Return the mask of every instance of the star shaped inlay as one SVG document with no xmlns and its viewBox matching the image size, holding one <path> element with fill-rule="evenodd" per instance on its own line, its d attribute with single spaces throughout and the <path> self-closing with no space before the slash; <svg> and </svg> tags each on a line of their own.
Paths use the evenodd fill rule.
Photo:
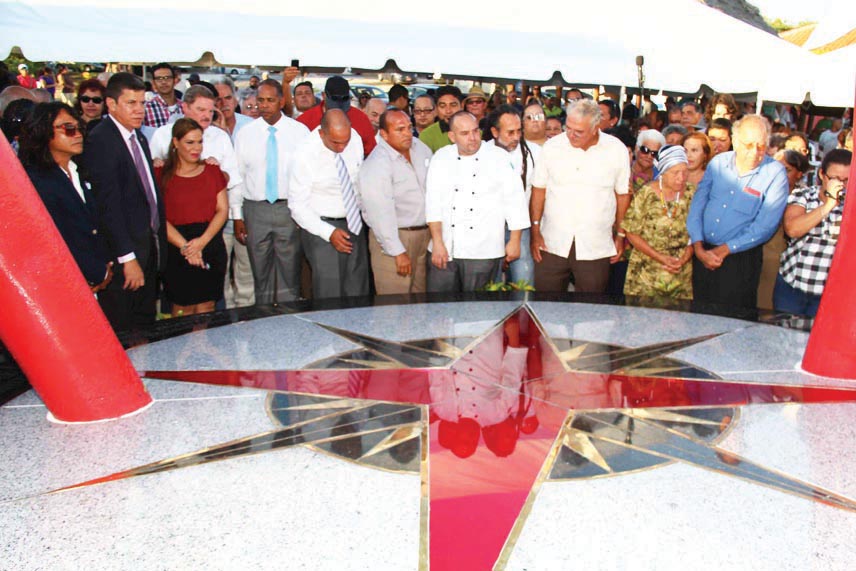
<svg viewBox="0 0 856 571">
<path fill-rule="evenodd" d="M 750 404 L 856 402 L 855 390 L 750 383 L 715 379 L 706 371 L 669 357 L 669 353 L 712 339 L 712 335 L 633 348 L 550 338 L 525 304 L 481 337 L 394 342 L 324 325 L 319 325 L 361 347 L 295 371 L 147 371 L 146 378 L 252 387 L 272 392 L 267 404 L 280 426 L 272 430 L 64 488 L 70 489 L 302 444 L 378 467 L 419 472 L 424 480 L 421 567 L 433 570 L 504 568 L 543 481 L 608 476 L 674 461 L 736 477 L 854 512 L 855 501 L 754 463 L 715 445 L 733 421 L 738 407 Z"/>
</svg>

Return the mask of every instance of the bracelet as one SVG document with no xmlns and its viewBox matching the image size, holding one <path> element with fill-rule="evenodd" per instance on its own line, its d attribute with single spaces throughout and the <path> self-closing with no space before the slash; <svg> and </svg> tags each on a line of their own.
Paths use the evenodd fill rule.
<svg viewBox="0 0 856 571">
<path fill-rule="evenodd" d="M 183 252 L 188 248 L 188 243 L 186 242 L 180 247 L 180 251 Z"/>
<path fill-rule="evenodd" d="M 626 233 L 621 231 L 620 231 L 616 233 L 617 236 L 621 238 L 626 238 Z"/>
</svg>

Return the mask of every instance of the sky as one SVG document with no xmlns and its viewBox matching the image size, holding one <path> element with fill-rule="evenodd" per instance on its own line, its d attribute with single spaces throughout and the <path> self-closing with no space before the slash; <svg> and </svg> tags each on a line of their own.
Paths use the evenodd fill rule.
<svg viewBox="0 0 856 571">
<path fill-rule="evenodd" d="M 843 11 L 853 14 L 852 0 L 747 0 L 758 7 L 764 17 L 771 19 L 779 18 L 787 22 L 794 24 L 804 21 L 821 21 L 826 14 L 839 14 Z"/>
</svg>

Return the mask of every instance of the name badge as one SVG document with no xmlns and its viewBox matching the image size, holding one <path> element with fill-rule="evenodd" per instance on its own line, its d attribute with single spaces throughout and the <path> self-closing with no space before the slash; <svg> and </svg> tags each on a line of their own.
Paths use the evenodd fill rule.
<svg viewBox="0 0 856 571">
<path fill-rule="evenodd" d="M 757 198 L 761 198 L 761 192 L 752 188 L 747 186 L 748 187 L 744 187 L 743 191 L 746 193 L 751 195 Z"/>
</svg>

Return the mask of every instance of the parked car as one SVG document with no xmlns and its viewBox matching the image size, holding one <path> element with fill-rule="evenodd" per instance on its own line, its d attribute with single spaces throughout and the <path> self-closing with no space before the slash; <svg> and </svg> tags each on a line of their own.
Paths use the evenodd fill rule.
<svg viewBox="0 0 856 571">
<path fill-rule="evenodd" d="M 350 84 L 350 88 L 352 95 L 352 99 L 356 101 L 359 97 L 359 93 L 366 92 L 373 98 L 378 98 L 388 102 L 388 94 L 379 87 L 378 86 L 361 84 Z"/>
</svg>

